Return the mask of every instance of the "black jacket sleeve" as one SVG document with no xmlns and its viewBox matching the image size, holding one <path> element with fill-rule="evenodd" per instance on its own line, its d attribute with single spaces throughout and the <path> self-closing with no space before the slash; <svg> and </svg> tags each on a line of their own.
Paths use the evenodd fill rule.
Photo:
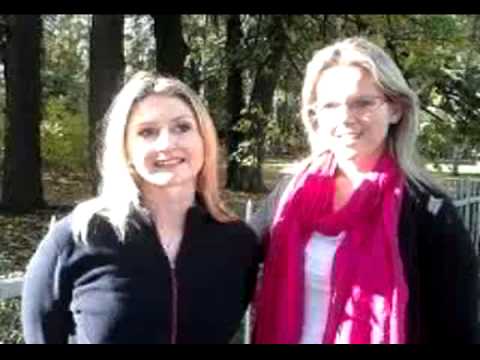
<svg viewBox="0 0 480 360">
<path fill-rule="evenodd" d="M 40 243 L 36 251 L 27 266 L 23 287 L 21 309 L 21 318 L 25 343 L 67 343 L 72 321 L 69 306 L 68 296 L 65 292 L 66 287 L 61 258 L 60 244 L 65 243 L 71 236 L 70 227 L 65 219 L 53 227 Z"/>
<path fill-rule="evenodd" d="M 432 331 L 437 333 L 434 337 L 439 340 L 443 339 L 448 343 L 478 343 L 477 325 L 478 309 L 478 260 L 469 234 L 453 203 L 447 197 L 437 215 L 433 217 L 431 244 L 429 248 L 431 252 L 431 263 L 430 284 L 424 284 L 430 288 L 429 292 L 432 296 L 430 303 L 439 306 L 432 305 L 430 315 L 433 326 Z"/>
</svg>

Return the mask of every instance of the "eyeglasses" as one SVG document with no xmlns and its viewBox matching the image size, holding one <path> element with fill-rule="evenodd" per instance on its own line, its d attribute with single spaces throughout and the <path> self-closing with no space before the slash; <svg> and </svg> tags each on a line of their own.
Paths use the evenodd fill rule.
<svg viewBox="0 0 480 360">
<path fill-rule="evenodd" d="M 359 117 L 368 115 L 373 113 L 381 107 L 384 103 L 388 101 L 385 97 L 379 96 L 360 96 L 347 101 L 345 104 L 350 112 L 354 115 Z M 335 115 L 338 110 L 340 109 L 343 104 L 339 102 L 328 102 L 326 103 L 318 103 L 312 107 L 313 113 L 311 114 L 317 117 L 325 117 L 331 115 Z"/>
</svg>

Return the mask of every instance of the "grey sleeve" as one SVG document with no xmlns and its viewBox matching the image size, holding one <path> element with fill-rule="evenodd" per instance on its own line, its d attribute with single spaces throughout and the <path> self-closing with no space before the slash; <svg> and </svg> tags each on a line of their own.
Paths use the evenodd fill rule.
<svg viewBox="0 0 480 360">
<path fill-rule="evenodd" d="M 279 181 L 275 187 L 266 198 L 264 198 L 256 208 L 256 209 L 251 217 L 248 222 L 249 226 L 253 229 L 261 241 L 261 239 L 272 223 L 278 203 L 282 194 L 292 177 L 292 175 L 286 175 Z"/>
<path fill-rule="evenodd" d="M 56 224 L 52 230 L 43 238 L 27 267 L 23 286 L 21 302 L 21 318 L 25 343 L 67 343 L 71 318 L 68 309 L 68 304 L 63 300 L 61 279 L 62 267 L 59 248 L 57 242 L 70 234 L 64 222 Z"/>
</svg>

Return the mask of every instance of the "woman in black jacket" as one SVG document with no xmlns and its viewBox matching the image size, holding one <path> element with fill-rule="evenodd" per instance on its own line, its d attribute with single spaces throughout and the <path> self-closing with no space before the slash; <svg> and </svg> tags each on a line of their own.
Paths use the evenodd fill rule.
<svg viewBox="0 0 480 360">
<path fill-rule="evenodd" d="M 451 201 L 435 184 L 428 173 L 416 162 L 415 143 L 418 124 L 418 100 L 394 62 L 381 48 L 362 38 L 350 38 L 318 50 L 307 66 L 302 95 L 302 118 L 311 146 L 311 156 L 290 176 L 282 181 L 251 219 L 251 225 L 262 238 L 265 249 L 264 272 L 255 308 L 254 343 L 472 343 L 476 341 L 478 264 L 476 256 L 468 234 Z"/>
<path fill-rule="evenodd" d="M 22 321 L 26 343 L 66 343 L 73 334 L 77 343 L 228 343 L 237 331 L 255 286 L 258 263 L 258 242 L 254 233 L 223 206 L 218 193 L 217 166 L 217 138 L 211 118 L 197 95 L 183 83 L 175 79 L 139 72 L 125 85 L 114 101 L 105 118 L 101 170 L 101 183 L 98 196 L 77 206 L 72 213 L 53 226 L 41 243 L 27 267 L 22 298 Z"/>
</svg>

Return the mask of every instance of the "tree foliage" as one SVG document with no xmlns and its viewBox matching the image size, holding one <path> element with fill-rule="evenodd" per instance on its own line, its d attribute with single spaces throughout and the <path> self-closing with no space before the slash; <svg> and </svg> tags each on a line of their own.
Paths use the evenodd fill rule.
<svg viewBox="0 0 480 360">
<path fill-rule="evenodd" d="M 337 39 L 357 35 L 365 36 L 386 49 L 397 62 L 421 100 L 420 151 L 431 161 L 456 158 L 476 158 L 479 151 L 480 129 L 479 112 L 480 52 L 479 15 L 260 15 L 198 15 L 125 15 L 123 53 L 125 57 L 125 72 L 127 79 L 135 70 L 159 70 L 179 75 L 201 95 L 213 117 L 231 169 L 236 166 L 260 169 L 265 157 L 283 155 L 299 156 L 308 150 L 299 115 L 300 96 L 305 66 L 315 51 Z M 92 79 L 88 72 L 91 44 L 89 36 L 92 24 L 92 15 L 42 15 L 44 22 L 41 79 L 43 104 L 42 153 L 49 165 L 63 159 L 55 151 L 81 159 L 86 153 L 79 150 L 85 143 L 79 140 L 86 135 L 76 124 L 87 124 L 87 95 L 96 91 L 99 83 L 90 88 Z M 0 15 L 0 60 L 4 60 L 8 32 L 7 15 Z M 232 16 L 237 18 L 239 33 L 233 41 L 227 32 Z M 5 80 L 0 76 L 0 110 L 5 108 Z M 228 177 L 253 178 L 235 170 L 228 173 Z M 281 56 L 271 59 L 276 44 L 281 44 Z M 4 132 L 5 116 L 0 112 L 0 132 Z M 282 43 L 274 40 L 283 35 Z M 102 32 L 109 31 L 109 24 Z M 67 161 L 72 164 L 81 162 Z"/>
</svg>

